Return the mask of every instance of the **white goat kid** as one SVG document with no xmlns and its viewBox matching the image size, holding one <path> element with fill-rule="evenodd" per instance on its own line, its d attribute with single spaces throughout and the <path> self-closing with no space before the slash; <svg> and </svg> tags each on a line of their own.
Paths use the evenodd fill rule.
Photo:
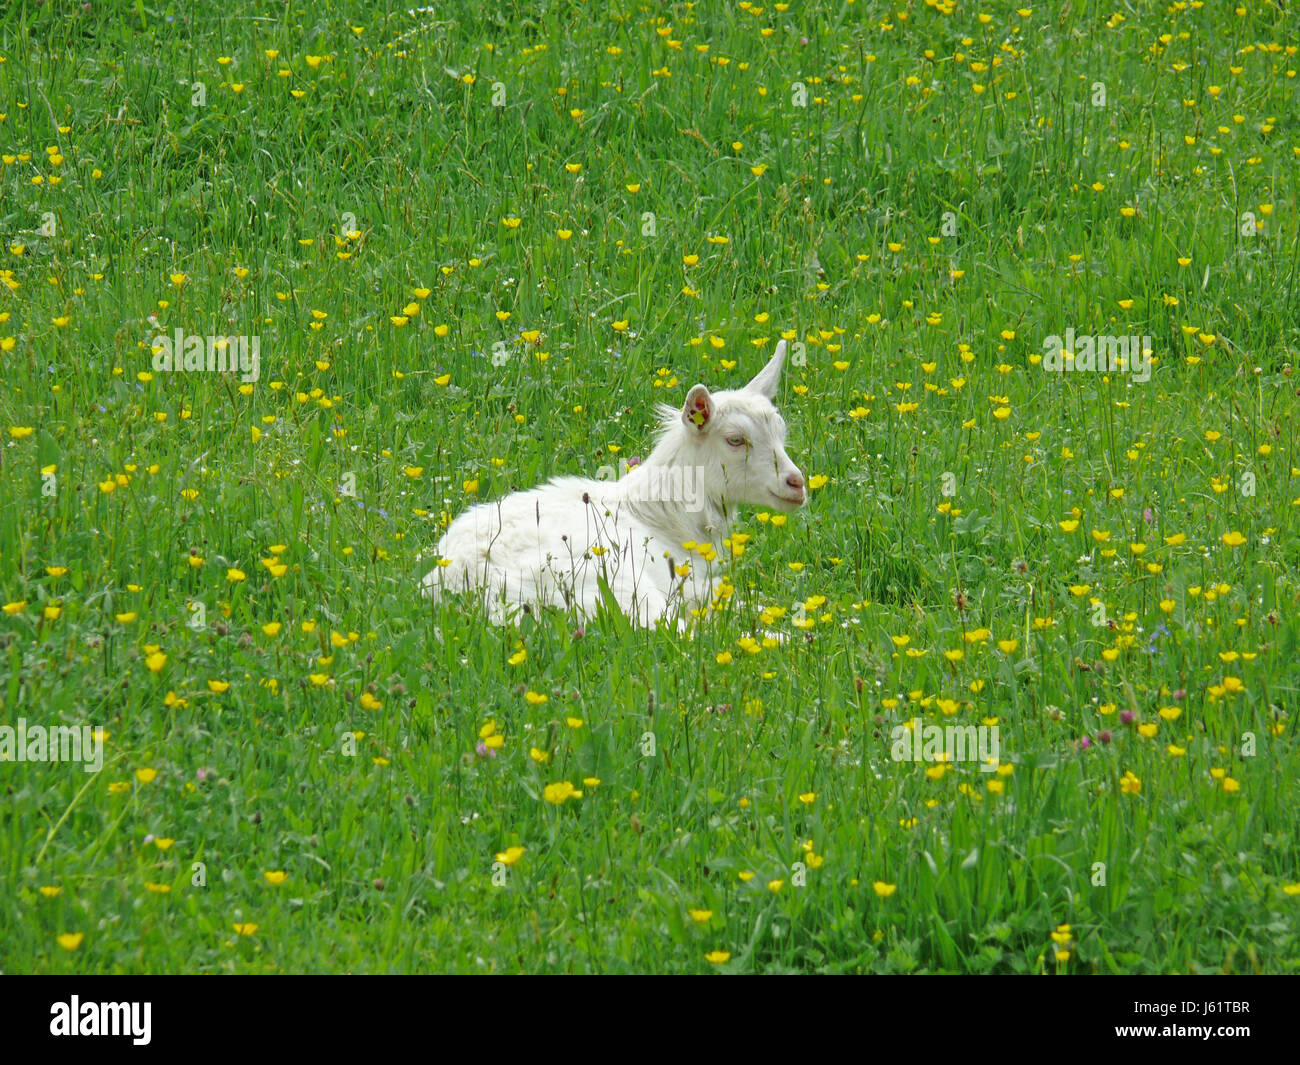
<svg viewBox="0 0 1300 1065">
<path fill-rule="evenodd" d="M 659 440 L 649 456 L 617 482 L 563 476 L 537 488 L 471 507 L 451 524 L 435 549 L 440 561 L 421 583 L 425 594 L 436 599 L 445 592 L 476 591 L 484 596 L 491 619 L 500 623 L 525 604 L 552 605 L 594 614 L 603 597 L 602 581 L 624 613 L 644 627 L 675 614 L 681 630 L 691 608 L 708 605 L 716 589 L 704 559 L 681 546 L 690 542 L 722 552 L 740 503 L 795 512 L 805 501 L 805 479 L 785 451 L 786 425 L 773 405 L 787 346 L 782 340 L 767 365 L 742 389 L 711 393 L 702 383 L 691 387 L 680 410 L 660 404 L 662 424 Z"/>
</svg>

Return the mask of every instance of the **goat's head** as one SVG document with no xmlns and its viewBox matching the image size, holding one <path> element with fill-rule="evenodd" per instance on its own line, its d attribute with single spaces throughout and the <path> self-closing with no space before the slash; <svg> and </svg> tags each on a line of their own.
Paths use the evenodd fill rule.
<svg viewBox="0 0 1300 1065">
<path fill-rule="evenodd" d="M 725 503 L 765 506 L 787 512 L 796 510 L 806 499 L 804 476 L 785 451 L 786 425 L 773 404 L 787 347 L 783 339 L 764 368 L 743 388 L 712 393 L 702 384 L 697 384 L 688 391 L 680 416 L 693 460 L 706 470 L 706 479 L 716 484 Z"/>
</svg>

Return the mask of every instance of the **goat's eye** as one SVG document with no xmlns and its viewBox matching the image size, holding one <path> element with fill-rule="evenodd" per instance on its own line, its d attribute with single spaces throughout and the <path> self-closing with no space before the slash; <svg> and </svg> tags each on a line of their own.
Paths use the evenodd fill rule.
<svg viewBox="0 0 1300 1065">
<path fill-rule="evenodd" d="M 737 448 L 745 446 L 748 442 L 746 438 L 742 436 L 734 436 L 727 439 L 728 446 L 729 445 Z"/>
</svg>

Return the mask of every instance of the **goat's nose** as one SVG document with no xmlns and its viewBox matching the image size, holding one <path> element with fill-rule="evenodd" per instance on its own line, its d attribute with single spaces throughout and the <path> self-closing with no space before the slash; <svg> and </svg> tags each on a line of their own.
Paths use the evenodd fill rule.
<svg viewBox="0 0 1300 1065">
<path fill-rule="evenodd" d="M 803 491 L 805 484 L 802 474 L 797 471 L 786 477 L 786 484 L 792 489 L 799 491 Z"/>
</svg>

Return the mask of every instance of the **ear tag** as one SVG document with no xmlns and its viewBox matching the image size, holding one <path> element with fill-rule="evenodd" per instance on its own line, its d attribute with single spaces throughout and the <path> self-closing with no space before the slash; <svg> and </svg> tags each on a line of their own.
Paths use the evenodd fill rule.
<svg viewBox="0 0 1300 1065">
<path fill-rule="evenodd" d="M 691 420 L 699 427 L 703 425 L 705 421 L 705 416 L 702 411 L 696 410 L 690 414 Z"/>
</svg>

